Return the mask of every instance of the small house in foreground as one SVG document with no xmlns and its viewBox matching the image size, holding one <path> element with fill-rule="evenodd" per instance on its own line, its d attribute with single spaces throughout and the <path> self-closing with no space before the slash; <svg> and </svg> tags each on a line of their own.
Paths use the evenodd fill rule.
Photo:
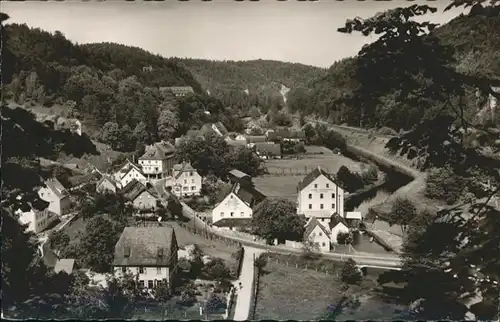
<svg viewBox="0 0 500 322">
<path fill-rule="evenodd" d="M 48 211 L 52 212 L 59 216 L 67 214 L 69 210 L 71 205 L 70 196 L 68 192 L 64 186 L 57 179 L 53 178 L 45 181 L 45 186 L 38 190 L 38 194 L 41 199 L 49 203 Z"/>
<path fill-rule="evenodd" d="M 174 228 L 160 226 L 158 227 L 126 227 L 123 231 L 115 247 L 113 266 L 115 274 L 119 275 L 128 272 L 132 274 L 138 274 L 139 281 L 148 289 L 152 289 L 160 283 L 167 283 L 170 287 L 175 278 L 177 270 L 178 256 L 178 245 Z"/>
</svg>

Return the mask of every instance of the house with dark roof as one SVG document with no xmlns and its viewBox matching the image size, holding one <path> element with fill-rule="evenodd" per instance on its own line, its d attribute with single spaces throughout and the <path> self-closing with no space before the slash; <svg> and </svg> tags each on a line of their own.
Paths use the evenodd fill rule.
<svg viewBox="0 0 500 322">
<path fill-rule="evenodd" d="M 234 184 L 242 181 L 247 183 L 252 184 L 252 180 L 251 176 L 237 169 L 234 169 L 229 172 L 229 180 Z"/>
<path fill-rule="evenodd" d="M 119 183 L 109 176 L 102 176 L 102 178 L 97 182 L 96 187 L 96 192 L 101 193 L 109 192 L 114 193 L 116 193 L 119 188 Z"/>
<path fill-rule="evenodd" d="M 263 143 L 267 142 L 267 137 L 264 135 L 258 135 L 260 136 L 254 135 L 246 135 L 246 140 L 249 147 L 252 147 L 254 144 L 259 143 Z"/>
<path fill-rule="evenodd" d="M 338 235 L 342 233 L 344 234 L 349 233 L 350 229 L 349 228 L 348 222 L 344 219 L 345 218 L 337 213 L 334 213 L 330 218 L 328 225 L 330 229 L 330 236 L 332 244 L 338 244 Z"/>
<path fill-rule="evenodd" d="M 52 178 L 45 181 L 45 187 L 43 187 L 38 190 L 38 194 L 41 199 L 49 203 L 47 210 L 59 216 L 64 215 L 68 213 L 71 205 L 70 197 L 69 193 L 63 185 L 55 178 Z"/>
<path fill-rule="evenodd" d="M 161 141 L 148 146 L 145 148 L 145 152 L 138 160 L 142 170 L 148 180 L 153 179 L 160 179 L 165 178 L 172 174 L 172 168 L 175 163 L 175 147 L 170 143 L 165 141 Z"/>
<path fill-rule="evenodd" d="M 271 143 L 268 142 L 264 143 L 255 143 L 254 147 L 255 149 L 256 154 L 262 159 L 281 159 L 282 155 L 281 150 L 281 144 L 277 143 Z"/>
<path fill-rule="evenodd" d="M 242 181 L 234 184 L 228 195 L 218 204 L 214 208 L 212 212 L 212 221 L 214 226 L 233 230 L 246 224 L 251 220 L 255 207 L 265 200 L 265 196 L 249 183 Z"/>
<path fill-rule="evenodd" d="M 179 197 L 188 196 L 198 195 L 201 193 L 202 183 L 202 178 L 197 171 L 191 164 L 186 162 L 182 162 L 173 166 L 173 172 L 171 177 L 167 178 L 165 185 L 166 187 L 170 187 L 173 194 Z"/>
<path fill-rule="evenodd" d="M 139 281 L 148 289 L 152 289 L 160 283 L 167 283 L 170 287 L 175 278 L 177 270 L 178 256 L 178 245 L 174 228 L 167 226 L 160 226 L 156 227 L 126 227 L 123 231 L 115 247 L 113 266 L 115 274 L 118 275 L 128 272 L 134 275 L 138 274 Z"/>
<path fill-rule="evenodd" d="M 226 137 L 225 140 L 227 144 L 231 147 L 235 148 L 242 147 L 247 147 L 247 141 L 245 140 L 241 140 L 231 139 L 230 137 Z"/>
<path fill-rule="evenodd" d="M 153 210 L 157 208 L 158 203 L 160 200 L 156 191 L 152 187 L 150 188 L 135 179 L 127 184 L 121 191 L 124 197 L 131 202 L 136 209 L 140 209 L 145 210 L 149 209 Z"/>
<path fill-rule="evenodd" d="M 286 128 L 281 128 L 283 129 L 269 130 L 266 133 L 267 141 L 273 142 L 277 143 L 285 141 L 294 142 L 298 143 L 299 142 L 304 142 L 306 137 L 305 132 L 301 130 L 297 131 L 288 129 Z"/>
<path fill-rule="evenodd" d="M 307 216 L 305 218 L 315 217 L 323 221 L 328 221 L 330 218 L 332 213 L 344 214 L 344 191 L 331 175 L 318 166 L 300 181 L 297 188 L 297 213 Z"/>
<path fill-rule="evenodd" d="M 129 183 L 134 180 L 136 180 L 146 185 L 147 180 L 146 176 L 140 167 L 127 159 L 124 165 L 119 168 L 113 175 L 114 179 L 117 183 L 119 188 L 123 188 Z"/>
</svg>

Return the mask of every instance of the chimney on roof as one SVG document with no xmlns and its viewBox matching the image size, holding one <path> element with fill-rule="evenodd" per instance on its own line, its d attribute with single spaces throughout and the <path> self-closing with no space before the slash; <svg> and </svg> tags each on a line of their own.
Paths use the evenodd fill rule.
<svg viewBox="0 0 500 322">
<path fill-rule="evenodd" d="M 130 256 L 130 248 L 129 246 L 125 246 L 124 249 L 124 256 L 125 258 L 129 258 Z"/>
</svg>

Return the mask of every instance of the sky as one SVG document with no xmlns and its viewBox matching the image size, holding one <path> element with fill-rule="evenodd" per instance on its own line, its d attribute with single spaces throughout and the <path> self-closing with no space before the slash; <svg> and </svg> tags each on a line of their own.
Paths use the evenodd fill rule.
<svg viewBox="0 0 500 322">
<path fill-rule="evenodd" d="M 70 40 L 77 43 L 112 42 L 139 47 L 165 57 L 182 57 L 221 60 L 238 60 L 267 59 L 301 63 L 321 67 L 329 67 L 337 60 L 356 55 L 363 45 L 372 41 L 374 37 L 364 37 L 358 34 L 347 35 L 337 32 L 337 28 L 343 26 L 346 20 L 357 16 L 367 18 L 390 8 L 418 3 L 426 3 L 439 9 L 437 13 L 429 15 L 428 20 L 443 24 L 456 16 L 463 10 L 457 9 L 442 13 L 448 1 L 408 1 L 400 0 L 390 1 L 320 0 L 313 2 L 262 0 L 257 2 L 226 0 L 215 0 L 208 2 L 193 0 L 186 2 L 171 0 L 160 2 L 88 1 L 69 0 L 60 2 L 47 2 L 35 1 L 17 2 L 1 1 L 1 11 L 9 14 L 11 23 L 25 23 L 29 26 L 52 32 L 59 30 Z"/>
</svg>

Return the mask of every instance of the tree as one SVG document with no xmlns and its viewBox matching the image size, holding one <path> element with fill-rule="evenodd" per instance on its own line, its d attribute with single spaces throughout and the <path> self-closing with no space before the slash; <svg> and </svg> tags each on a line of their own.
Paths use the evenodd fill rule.
<svg viewBox="0 0 500 322">
<path fill-rule="evenodd" d="M 68 246 L 70 241 L 69 237 L 66 233 L 61 230 L 57 231 L 52 232 L 49 237 L 50 243 L 52 248 L 59 249 L 64 249 Z"/>
<path fill-rule="evenodd" d="M 104 143 L 109 144 L 112 148 L 116 148 L 120 141 L 120 131 L 119 126 L 117 123 L 113 122 L 106 122 L 101 129 L 100 138 Z"/>
<path fill-rule="evenodd" d="M 216 313 L 221 311 L 219 310 L 223 310 L 226 309 L 226 303 L 225 299 L 218 295 L 214 293 L 213 292 L 207 301 L 205 306 L 205 310 L 209 313 Z"/>
<path fill-rule="evenodd" d="M 179 120 L 175 112 L 171 109 L 163 109 L 160 113 L 159 117 L 157 122 L 158 132 L 160 139 L 168 141 L 173 139 L 175 134 L 177 130 L 177 127 Z"/>
<path fill-rule="evenodd" d="M 339 182 L 343 188 L 351 193 L 363 188 L 364 184 L 364 183 L 360 176 L 356 174 L 351 172 L 346 166 L 341 166 L 338 171 L 336 177 Z"/>
<path fill-rule="evenodd" d="M 173 218 L 179 218 L 183 217 L 183 207 L 179 200 L 175 197 L 172 195 L 170 195 L 167 202 L 167 209 L 170 214 Z"/>
<path fill-rule="evenodd" d="M 250 110 L 250 116 L 254 119 L 256 119 L 260 117 L 260 113 L 259 109 L 255 106 L 251 106 L 253 107 Z"/>
<path fill-rule="evenodd" d="M 329 149 L 333 150 L 333 149 L 337 148 L 341 150 L 342 151 L 346 151 L 347 147 L 347 143 L 345 138 L 339 133 L 331 129 L 327 131 L 326 132 L 322 138 L 323 145 Z"/>
<path fill-rule="evenodd" d="M 231 166 L 233 168 L 237 169 L 246 173 L 251 176 L 257 176 L 263 172 L 263 160 L 259 157 L 250 149 L 246 147 L 238 147 L 231 150 L 227 156 L 228 162 Z"/>
<path fill-rule="evenodd" d="M 65 187 L 70 187 L 70 183 L 69 179 L 71 175 L 71 170 L 67 169 L 60 165 L 57 165 L 53 168 L 52 173 L 53 177 L 54 177 L 61 182 L 61 184 Z"/>
<path fill-rule="evenodd" d="M 356 263 L 352 258 L 348 258 L 347 261 L 345 261 L 341 271 L 341 279 L 344 283 L 349 284 L 356 284 L 360 282 L 361 280 L 361 273 L 357 267 Z"/>
<path fill-rule="evenodd" d="M 451 168 L 447 167 L 448 168 L 431 169 L 426 179 L 426 186 L 425 195 L 430 198 L 442 200 L 451 205 L 455 203 L 464 192 L 464 188 L 466 187 L 466 179 L 459 176 L 453 172 Z"/>
<path fill-rule="evenodd" d="M 286 240 L 293 240 L 298 241 L 302 240 L 304 231 L 305 219 L 296 215 L 296 207 L 294 203 L 283 199 L 268 200 L 266 199 L 258 205 L 251 222 L 251 226 L 256 234 L 266 239 L 268 243 L 271 243 L 273 239 L 277 238 L 279 242 L 283 242 Z"/>
<path fill-rule="evenodd" d="M 357 30 L 367 36 L 375 32 L 380 35 L 377 40 L 360 51 L 355 73 L 360 86 L 351 98 L 361 107 L 364 120 L 373 119 L 373 111 L 370 107 L 376 106 L 378 101 L 391 92 L 396 92 L 395 101 L 400 106 L 415 109 L 421 115 L 409 131 L 389 140 L 387 147 L 394 151 L 404 148 L 418 156 L 422 168 L 450 166 L 455 173 L 466 173 L 476 164 L 483 164 L 482 169 L 499 188 L 500 182 L 499 163 L 479 149 L 471 149 L 464 145 L 464 137 L 470 129 L 479 130 L 491 136 L 490 131 L 479 124 L 474 124 L 467 110 L 468 91 L 486 93 L 499 97 L 491 89 L 500 82 L 480 73 L 463 73 L 454 67 L 453 49 L 439 42 L 431 32 L 437 25 L 414 18 L 437 9 L 423 5 L 413 5 L 405 8 L 397 8 L 368 19 L 357 18 L 350 20 L 338 31 L 350 33 Z M 419 310 L 414 310 L 414 319 L 464 319 L 466 295 L 481 292 L 484 305 L 498 306 L 498 288 L 492 283 L 484 283 L 473 277 L 477 273 L 463 267 L 476 266 L 487 279 L 498 280 L 497 273 L 500 269 L 499 235 L 486 233 L 500 228 L 499 211 L 488 202 L 499 189 L 494 189 L 485 197 L 478 193 L 473 193 L 473 198 L 457 203 L 438 212 L 425 229 L 410 227 L 406 235 L 403 253 L 404 265 L 401 271 L 395 271 L 385 275 L 380 282 L 405 282 L 404 292 L 408 303 L 418 303 Z M 496 13 L 500 10 L 498 4 L 493 2 L 483 7 L 486 1 L 457 1 L 452 2 L 446 9 L 465 5 L 472 6 L 471 15 Z M 387 63 L 392 65 L 391 71 L 380 77 L 371 77 Z M 473 182 L 465 182 L 464 187 L 472 191 Z M 487 299 L 494 299 L 489 305 Z"/>
<path fill-rule="evenodd" d="M 137 124 L 133 131 L 133 135 L 137 142 L 146 145 L 150 143 L 151 143 L 151 136 L 149 132 L 148 133 L 147 124 L 142 121 Z"/>
<path fill-rule="evenodd" d="M 407 229 L 408 224 L 415 218 L 417 214 L 417 210 L 415 206 L 409 199 L 398 197 L 394 202 L 392 206 L 388 221 L 390 225 L 400 225 L 403 233 L 405 233 Z"/>
<path fill-rule="evenodd" d="M 362 173 L 361 177 L 365 184 L 369 184 L 377 181 L 378 179 L 378 171 L 376 167 L 372 165 L 373 166 L 370 166 L 368 170 Z"/>
<path fill-rule="evenodd" d="M 266 254 L 260 254 L 259 256 L 255 258 L 254 265 L 259 271 L 263 269 L 267 264 L 267 259 L 265 255 Z"/>
<path fill-rule="evenodd" d="M 352 233 L 349 232 L 347 233 L 340 232 L 337 236 L 337 240 L 338 244 L 342 244 L 347 245 L 352 243 L 353 241 L 353 237 Z"/>
<path fill-rule="evenodd" d="M 204 269 L 207 274 L 219 282 L 220 282 L 230 277 L 230 271 L 223 260 L 219 258 L 214 258 L 209 262 L 205 265 Z"/>
<path fill-rule="evenodd" d="M 154 293 L 155 299 L 159 300 L 160 301 L 166 301 L 170 299 L 172 295 L 167 281 L 164 278 L 164 280 L 157 282 L 157 284 L 155 288 L 154 289 Z"/>
<path fill-rule="evenodd" d="M 193 305 L 196 301 L 196 289 L 194 284 L 193 283 L 189 283 L 184 286 L 181 292 L 181 295 L 177 302 L 179 304 L 183 306 L 189 306 Z"/>
<path fill-rule="evenodd" d="M 82 259 L 83 264 L 97 272 L 107 272 L 110 270 L 114 255 L 114 247 L 119 237 L 119 233 L 112 222 L 101 217 L 97 216 L 92 218 L 87 222 L 83 236 L 80 243 L 80 247 L 84 256 Z"/>
</svg>

